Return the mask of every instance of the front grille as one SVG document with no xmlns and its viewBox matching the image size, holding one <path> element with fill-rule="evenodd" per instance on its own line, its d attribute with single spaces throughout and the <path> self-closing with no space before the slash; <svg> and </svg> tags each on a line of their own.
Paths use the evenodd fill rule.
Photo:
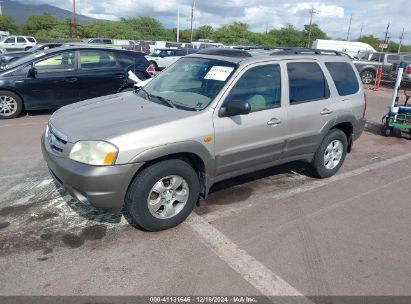
<svg viewBox="0 0 411 304">
<path fill-rule="evenodd" d="M 49 123 L 48 134 L 48 140 L 51 148 L 55 151 L 59 153 L 62 153 L 67 143 L 67 137 L 63 134 L 57 130 L 51 125 Z"/>
</svg>

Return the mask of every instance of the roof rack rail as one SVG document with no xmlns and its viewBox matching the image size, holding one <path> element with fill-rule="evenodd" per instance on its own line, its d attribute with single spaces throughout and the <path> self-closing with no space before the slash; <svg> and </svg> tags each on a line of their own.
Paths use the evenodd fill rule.
<svg viewBox="0 0 411 304">
<path fill-rule="evenodd" d="M 324 50 L 308 48 L 277 48 L 277 51 L 271 53 L 272 56 L 279 55 L 300 54 L 305 55 L 303 54 L 311 55 L 309 54 L 322 55 L 331 55 L 342 56 L 342 53 L 338 51 L 332 50 Z"/>
<path fill-rule="evenodd" d="M 201 50 L 195 54 L 210 55 L 217 56 L 234 57 L 239 58 L 252 57 L 251 54 L 244 50 L 236 49 L 227 49 L 215 48 L 211 48 L 209 49 L 205 49 Z"/>
</svg>

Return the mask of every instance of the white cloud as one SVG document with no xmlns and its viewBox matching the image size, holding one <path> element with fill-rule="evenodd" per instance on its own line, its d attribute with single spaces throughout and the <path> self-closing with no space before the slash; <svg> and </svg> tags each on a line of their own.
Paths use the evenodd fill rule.
<svg viewBox="0 0 411 304">
<path fill-rule="evenodd" d="M 197 26 L 207 24 L 215 27 L 237 21 L 248 23 L 251 30 L 263 32 L 268 28 L 278 28 L 290 23 L 300 29 L 310 21 L 308 11 L 312 6 L 320 12 L 313 16 L 313 22 L 316 23 L 332 37 L 341 39 L 346 37 L 351 12 L 353 16 L 351 32 L 351 37 L 356 39 L 359 35 L 362 23 L 364 23 L 363 34 L 373 34 L 382 38 L 388 21 L 391 21 L 391 36 L 393 40 L 398 40 L 403 27 L 406 27 L 406 37 L 411 41 L 411 27 L 408 19 L 411 14 L 411 7 L 408 0 L 375 0 L 371 3 L 367 1 L 349 0 L 316 0 L 311 2 L 306 0 L 212 0 L 196 0 L 195 22 Z M 94 17 L 115 20 L 121 17 L 129 17 L 145 15 L 157 18 L 167 27 L 176 27 L 176 20 L 177 8 L 180 8 L 181 19 L 181 28 L 188 28 L 191 9 L 192 0 L 169 0 L 160 2 L 151 0 L 77 0 L 78 12 Z M 47 3 L 70 10 L 72 0 L 19 0 L 28 3 Z"/>
</svg>

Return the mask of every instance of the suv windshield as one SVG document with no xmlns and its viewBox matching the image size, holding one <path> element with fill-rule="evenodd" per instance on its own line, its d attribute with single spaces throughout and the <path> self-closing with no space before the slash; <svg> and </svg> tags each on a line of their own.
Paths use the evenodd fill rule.
<svg viewBox="0 0 411 304">
<path fill-rule="evenodd" d="M 138 91 L 139 96 L 155 101 L 159 99 L 166 100 L 177 108 L 188 110 L 197 111 L 202 110 L 208 106 L 217 95 L 232 75 L 238 64 L 212 59 L 190 57 L 180 59 L 174 64 L 162 72 L 145 86 L 144 90 Z"/>
</svg>

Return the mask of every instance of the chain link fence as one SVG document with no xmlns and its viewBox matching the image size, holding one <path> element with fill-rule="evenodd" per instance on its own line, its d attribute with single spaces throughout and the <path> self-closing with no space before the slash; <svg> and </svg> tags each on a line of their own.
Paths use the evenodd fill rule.
<svg viewBox="0 0 411 304">
<path fill-rule="evenodd" d="M 390 90 L 394 89 L 397 80 L 399 67 L 402 61 L 405 65 L 400 87 L 400 91 L 404 91 L 406 95 L 411 95 L 411 53 L 402 53 L 398 54 L 378 52 L 366 55 L 362 54 L 361 58 L 356 58 L 353 62 L 360 75 L 365 88 L 377 90 Z"/>
</svg>

